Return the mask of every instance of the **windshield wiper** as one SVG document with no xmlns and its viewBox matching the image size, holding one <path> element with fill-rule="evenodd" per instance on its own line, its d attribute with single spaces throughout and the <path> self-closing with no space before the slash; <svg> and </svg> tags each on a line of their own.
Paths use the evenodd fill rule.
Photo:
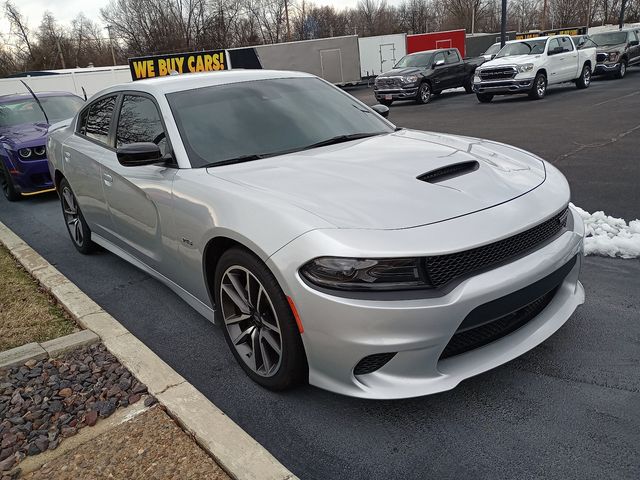
<svg viewBox="0 0 640 480">
<path fill-rule="evenodd" d="M 306 150 L 324 146 L 332 145 L 346 142 L 358 139 L 366 138 L 381 135 L 387 132 L 377 132 L 375 133 L 359 133 L 344 135 L 340 135 L 330 138 L 326 140 L 315 143 L 302 148 L 302 150 Z"/>
<path fill-rule="evenodd" d="M 261 159 L 271 155 L 259 154 L 247 154 L 249 155 L 244 155 L 237 157 L 219 161 L 210 163 L 202 166 L 202 168 L 207 168 L 226 165 L 241 163 Z"/>
</svg>

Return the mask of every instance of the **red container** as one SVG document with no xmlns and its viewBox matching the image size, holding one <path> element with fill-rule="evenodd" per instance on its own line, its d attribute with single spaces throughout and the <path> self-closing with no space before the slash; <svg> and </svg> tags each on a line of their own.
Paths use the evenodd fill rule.
<svg viewBox="0 0 640 480">
<path fill-rule="evenodd" d="M 425 33 L 421 34 L 407 35 L 407 54 L 428 50 L 443 48 L 457 48 L 463 58 L 465 55 L 465 41 L 466 37 L 464 29 L 448 31 Z"/>
</svg>

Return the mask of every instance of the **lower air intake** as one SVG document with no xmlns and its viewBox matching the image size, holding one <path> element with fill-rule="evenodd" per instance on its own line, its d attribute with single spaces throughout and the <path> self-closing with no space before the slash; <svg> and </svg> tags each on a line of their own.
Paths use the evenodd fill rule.
<svg viewBox="0 0 640 480">
<path fill-rule="evenodd" d="M 395 356 L 397 352 L 386 353 L 376 354 L 365 357 L 358 363 L 354 369 L 354 375 L 362 375 L 366 374 L 371 373 L 379 369 L 391 360 Z"/>
</svg>

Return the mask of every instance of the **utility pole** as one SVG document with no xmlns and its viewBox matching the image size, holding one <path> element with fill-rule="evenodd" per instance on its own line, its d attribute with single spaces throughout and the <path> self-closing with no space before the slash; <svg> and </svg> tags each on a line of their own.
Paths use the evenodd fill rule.
<svg viewBox="0 0 640 480">
<path fill-rule="evenodd" d="M 624 20 L 625 10 L 627 2 L 627 0 L 622 0 L 620 13 L 619 22 L 619 28 L 621 31 L 624 25 Z"/>
<path fill-rule="evenodd" d="M 67 67 L 66 66 L 63 54 L 61 47 L 59 38 L 57 36 L 55 37 L 57 48 L 59 55 L 61 61 L 62 69 L 64 69 Z"/>
<path fill-rule="evenodd" d="M 473 36 L 475 32 L 475 2 L 472 7 L 471 29 L 471 35 Z"/>
<path fill-rule="evenodd" d="M 288 9 L 288 0 L 285 0 L 285 15 L 286 21 L 287 37 L 287 41 L 291 41 L 290 30 L 289 16 Z"/>
<path fill-rule="evenodd" d="M 501 24 L 501 47 L 504 47 L 506 42 L 506 38 L 507 4 L 507 0 L 502 0 Z"/>
<path fill-rule="evenodd" d="M 108 24 L 105 28 L 108 30 L 109 40 L 113 64 L 114 66 L 116 65 L 116 61 L 113 44 L 113 39 L 111 34 L 111 30 L 112 26 Z"/>
<path fill-rule="evenodd" d="M 547 0 L 544 0 L 543 5 L 543 9 L 541 29 L 546 31 L 547 21 L 548 9 Z"/>
</svg>

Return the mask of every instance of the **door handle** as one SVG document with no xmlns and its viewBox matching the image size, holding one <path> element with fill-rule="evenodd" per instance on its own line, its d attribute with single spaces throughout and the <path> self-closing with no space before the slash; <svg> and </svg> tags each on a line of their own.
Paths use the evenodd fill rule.
<svg viewBox="0 0 640 480">
<path fill-rule="evenodd" d="M 110 186 L 113 184 L 113 178 L 111 175 L 104 173 L 103 174 L 103 180 L 105 184 L 105 185 Z"/>
</svg>

